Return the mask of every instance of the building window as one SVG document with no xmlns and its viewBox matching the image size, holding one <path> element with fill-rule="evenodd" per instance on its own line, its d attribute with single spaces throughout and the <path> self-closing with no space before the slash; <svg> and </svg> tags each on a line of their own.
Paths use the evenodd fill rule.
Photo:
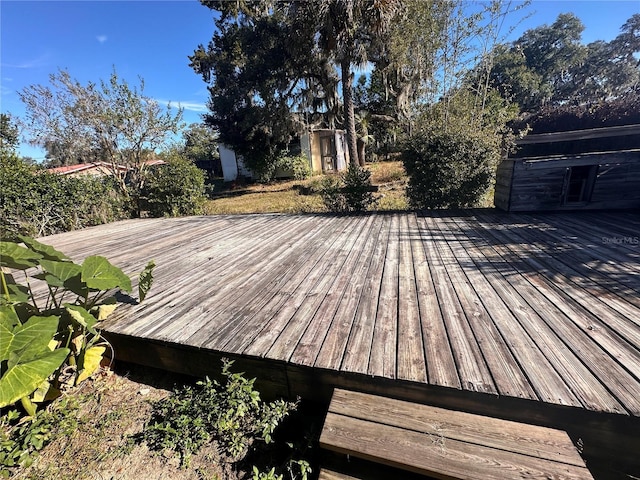
<svg viewBox="0 0 640 480">
<path fill-rule="evenodd" d="M 567 173 L 565 179 L 564 198 L 564 205 L 571 205 L 586 204 L 591 200 L 591 196 L 597 175 L 598 165 L 589 165 L 585 166 L 575 166 L 567 168 Z"/>
</svg>

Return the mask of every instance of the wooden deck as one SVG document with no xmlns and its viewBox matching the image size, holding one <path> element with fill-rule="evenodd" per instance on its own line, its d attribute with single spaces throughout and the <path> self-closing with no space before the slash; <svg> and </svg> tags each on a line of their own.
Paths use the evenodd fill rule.
<svg viewBox="0 0 640 480">
<path fill-rule="evenodd" d="M 220 216 L 167 219 L 132 220 L 54 236 L 43 239 L 78 260 L 90 254 L 102 254 L 129 273 L 139 272 L 150 258 L 156 261 L 155 283 L 145 303 L 120 307 L 105 326 L 120 358 L 200 374 L 220 368 L 209 359 L 221 354 L 268 366 L 272 381 L 290 394 L 316 394 L 320 385 L 349 387 L 447 406 L 542 424 L 579 423 L 593 425 L 611 417 L 623 429 L 640 427 L 640 216 L 636 212 L 552 214 L 505 214 L 487 210 L 459 214 L 377 214 L 358 216 L 286 215 Z M 590 412 L 601 416 L 571 417 L 576 413 Z"/>
</svg>

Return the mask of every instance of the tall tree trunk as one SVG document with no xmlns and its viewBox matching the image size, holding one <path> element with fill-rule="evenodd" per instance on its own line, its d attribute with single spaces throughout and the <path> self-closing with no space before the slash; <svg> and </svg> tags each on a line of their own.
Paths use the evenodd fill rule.
<svg viewBox="0 0 640 480">
<path fill-rule="evenodd" d="M 352 84 L 353 82 L 353 74 L 350 68 L 352 63 L 347 59 L 341 60 L 341 68 L 342 84 L 344 108 L 346 127 L 346 135 L 350 161 L 353 165 L 358 165 L 358 160 L 357 137 L 356 131 Z"/>
<path fill-rule="evenodd" d="M 360 137 L 357 141 L 358 155 L 359 166 L 364 167 L 366 163 L 365 161 L 366 157 L 366 145 L 365 141 L 361 138 Z"/>
</svg>

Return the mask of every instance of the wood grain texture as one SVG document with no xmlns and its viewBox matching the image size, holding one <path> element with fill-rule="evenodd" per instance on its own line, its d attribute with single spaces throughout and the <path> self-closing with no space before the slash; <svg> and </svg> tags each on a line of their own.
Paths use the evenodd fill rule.
<svg viewBox="0 0 640 480">
<path fill-rule="evenodd" d="M 516 212 L 539 211 L 562 211 L 620 209 L 640 209 L 640 191 L 637 187 L 640 183 L 640 149 L 614 152 L 589 153 L 560 156 L 549 156 L 506 159 L 498 167 L 494 199 L 496 206 L 502 210 Z M 594 167 L 593 183 L 589 182 L 590 193 L 583 201 L 570 203 L 565 197 L 570 168 L 587 166 Z M 637 130 L 640 126 L 634 126 Z"/>
<path fill-rule="evenodd" d="M 276 365 L 309 368 L 329 378 L 335 375 L 360 375 L 375 386 L 384 381 L 400 382 L 400 389 L 446 389 L 448 399 L 453 392 L 487 394 L 487 399 L 506 398 L 581 410 L 640 417 L 640 240 L 640 219 L 634 213 L 503 214 L 493 211 L 472 211 L 456 215 L 400 213 L 343 216 L 245 215 L 132 220 L 49 237 L 42 239 L 78 260 L 93 254 L 103 255 L 130 274 L 138 273 L 150 259 L 156 260 L 155 282 L 145 303 L 124 304 L 102 325 L 107 334 L 139 340 L 121 348 L 138 348 L 133 357 L 143 357 L 150 341 L 200 351 L 268 361 Z M 184 359 L 165 356 L 156 361 L 174 368 Z"/>
<path fill-rule="evenodd" d="M 530 478 L 549 479 L 588 479 L 592 477 L 567 434 L 558 430 L 500 420 L 344 390 L 335 390 L 319 442 L 323 448 L 442 479 L 519 479 Z"/>
</svg>

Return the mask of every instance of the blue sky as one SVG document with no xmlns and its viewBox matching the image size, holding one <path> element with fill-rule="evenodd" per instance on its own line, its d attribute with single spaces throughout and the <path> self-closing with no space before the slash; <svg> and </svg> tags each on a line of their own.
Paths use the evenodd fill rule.
<svg viewBox="0 0 640 480">
<path fill-rule="evenodd" d="M 24 108 L 16 93 L 31 84 L 48 84 L 48 76 L 60 68 L 68 70 L 72 77 L 83 83 L 107 79 L 115 66 L 119 77 L 136 86 L 141 76 L 145 82 L 145 94 L 161 102 L 169 101 L 184 108 L 184 120 L 188 123 L 199 122 L 201 114 L 206 110 L 207 92 L 205 82 L 190 69 L 188 57 L 200 43 L 207 44 L 213 33 L 213 13 L 196 0 L 98 1 L 57 1 L 1 0 L 0 5 L 0 110 L 20 117 L 24 116 Z M 528 29 L 553 22 L 559 13 L 573 12 L 581 19 L 586 28 L 582 39 L 586 43 L 599 39 L 609 41 L 619 33 L 620 26 L 634 13 L 640 13 L 640 0 L 582 0 L 578 1 L 534 0 L 527 10 L 533 14 L 520 24 L 509 39 L 515 39 Z M 45 157 L 42 150 L 22 144 L 19 153 L 40 160 Z"/>
</svg>

